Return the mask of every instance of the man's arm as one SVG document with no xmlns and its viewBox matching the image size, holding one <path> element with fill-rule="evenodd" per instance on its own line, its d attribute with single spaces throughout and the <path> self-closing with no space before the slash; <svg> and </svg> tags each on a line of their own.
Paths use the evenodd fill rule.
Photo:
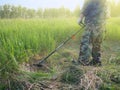
<svg viewBox="0 0 120 90">
<path fill-rule="evenodd" d="M 90 1 L 86 1 L 84 4 L 84 5 L 81 12 L 80 16 L 78 20 L 78 21 L 79 26 L 81 22 L 82 24 L 83 18 L 88 14 L 89 8 L 90 3 L 91 5 Z"/>
</svg>

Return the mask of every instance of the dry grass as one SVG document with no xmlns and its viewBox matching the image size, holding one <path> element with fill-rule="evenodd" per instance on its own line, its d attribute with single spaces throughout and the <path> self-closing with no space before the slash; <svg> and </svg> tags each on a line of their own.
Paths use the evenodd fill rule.
<svg viewBox="0 0 120 90">
<path fill-rule="evenodd" d="M 92 68 L 89 72 L 89 69 L 80 79 L 81 83 L 80 81 L 79 87 L 80 89 L 89 90 L 98 90 L 103 82 L 101 78 L 96 75 L 96 70 L 97 72 L 98 68 Z"/>
</svg>

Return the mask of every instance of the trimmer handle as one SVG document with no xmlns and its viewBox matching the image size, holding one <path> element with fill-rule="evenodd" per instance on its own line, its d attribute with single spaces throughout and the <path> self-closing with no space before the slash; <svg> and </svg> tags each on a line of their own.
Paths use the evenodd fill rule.
<svg viewBox="0 0 120 90">
<path fill-rule="evenodd" d="M 85 27 L 85 25 L 82 21 L 79 25 L 82 27 Z"/>
</svg>

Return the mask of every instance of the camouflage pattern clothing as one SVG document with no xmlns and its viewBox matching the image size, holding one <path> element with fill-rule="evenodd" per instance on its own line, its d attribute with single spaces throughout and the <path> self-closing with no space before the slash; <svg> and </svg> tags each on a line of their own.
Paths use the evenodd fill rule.
<svg viewBox="0 0 120 90">
<path fill-rule="evenodd" d="M 105 3 L 104 1 L 106 0 L 90 0 L 87 2 L 86 3 L 83 8 L 82 14 L 83 14 L 85 18 L 84 23 L 85 21 L 85 30 L 83 34 L 80 47 L 80 51 L 78 61 L 81 62 L 81 61 L 85 64 L 87 64 L 91 58 L 92 56 L 92 60 L 96 62 L 100 62 L 101 52 L 100 54 L 101 48 L 101 44 L 103 39 L 103 35 L 105 23 L 106 14 L 105 9 Z"/>
</svg>

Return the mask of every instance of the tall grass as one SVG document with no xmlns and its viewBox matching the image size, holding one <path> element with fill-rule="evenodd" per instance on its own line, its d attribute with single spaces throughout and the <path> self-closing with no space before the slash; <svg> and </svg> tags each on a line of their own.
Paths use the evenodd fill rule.
<svg viewBox="0 0 120 90">
<path fill-rule="evenodd" d="M 1 77 L 7 80 L 10 78 L 13 78 L 10 76 L 14 75 L 19 72 L 19 64 L 28 61 L 30 56 L 31 56 L 34 54 L 47 53 L 51 51 L 52 50 L 67 37 L 80 28 L 76 23 L 77 19 L 76 18 L 58 19 L 60 18 L 55 19 L 56 18 L 52 19 L 26 19 L 28 20 L 20 19 L 6 19 L 0 20 L 0 77 Z M 107 23 L 107 40 L 112 40 L 116 41 L 120 40 L 120 30 L 119 32 L 120 26 L 120 18 L 111 18 L 113 19 L 109 19 Z"/>
<path fill-rule="evenodd" d="M 69 20 L 68 22 L 68 19 L 63 20 L 57 19 L 52 19 L 32 20 L 23 20 L 19 19 L 21 20 L 1 20 L 0 23 L 0 49 L 4 49 L 8 55 L 11 53 L 18 57 L 17 60 L 21 59 L 20 56 L 23 57 L 19 54 L 22 54 L 22 56 L 24 52 L 32 51 L 33 52 L 41 52 L 45 51 L 48 52 L 52 50 L 56 45 L 56 44 L 61 42 L 64 39 L 71 33 L 78 28 L 77 24 L 76 26 L 73 20 Z"/>
<path fill-rule="evenodd" d="M 22 19 L 13 19 L 15 20 L 8 19 L 0 20 L 0 58 L 2 66 L 5 62 L 7 63 L 10 60 L 12 60 L 17 63 L 20 63 L 28 60 L 29 55 L 36 53 L 49 52 L 54 49 L 57 45 L 58 44 L 67 37 L 71 35 L 74 32 L 79 29 L 79 27 L 76 22 L 77 20 L 76 18 L 73 18 L 69 19 L 31 19 L 26 20 Z M 120 38 L 120 30 L 119 32 L 120 26 L 120 18 L 112 18 L 107 21 L 107 29 L 106 27 L 107 32 L 106 36 L 108 40 L 119 40 Z M 4 63 L 2 63 L 3 61 Z"/>
<path fill-rule="evenodd" d="M 107 24 L 106 29 L 106 38 L 109 40 L 116 41 L 120 41 L 120 17 L 118 18 L 112 18 L 108 20 L 107 19 L 107 23 L 106 26 Z"/>
<path fill-rule="evenodd" d="M 34 19 L 25 20 L 23 19 L 13 19 L 15 20 L 8 19 L 0 20 L 0 77 L 7 81 L 7 80 L 13 78 L 10 76 L 16 75 L 16 73 L 19 73 L 19 64 L 23 63 L 28 61 L 30 56 L 31 56 L 34 54 L 48 53 L 52 50 L 63 40 L 80 27 L 75 23 L 74 18 L 72 19 L 50 19 L 38 19 L 40 20 Z"/>
</svg>

